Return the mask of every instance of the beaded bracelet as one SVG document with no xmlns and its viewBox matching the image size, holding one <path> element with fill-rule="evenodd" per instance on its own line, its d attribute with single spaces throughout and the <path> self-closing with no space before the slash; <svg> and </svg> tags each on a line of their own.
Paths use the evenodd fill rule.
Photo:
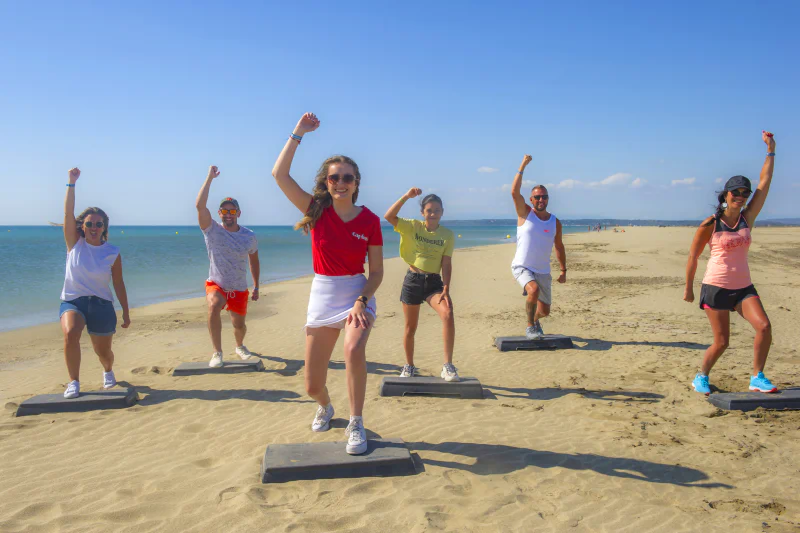
<svg viewBox="0 0 800 533">
<path fill-rule="evenodd" d="M 75 184 L 73 183 L 69 183 L 65 185 L 68 187 L 75 187 Z"/>
<path fill-rule="evenodd" d="M 298 142 L 299 144 L 302 140 L 302 136 L 299 136 L 293 133 L 290 133 L 290 138 Z"/>
</svg>

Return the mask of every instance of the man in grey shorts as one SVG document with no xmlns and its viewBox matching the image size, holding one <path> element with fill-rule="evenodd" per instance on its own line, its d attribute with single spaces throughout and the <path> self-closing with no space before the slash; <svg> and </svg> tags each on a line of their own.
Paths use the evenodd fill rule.
<svg viewBox="0 0 800 533">
<path fill-rule="evenodd" d="M 528 322 L 526 337 L 532 340 L 540 339 L 544 334 L 539 319 L 549 315 L 552 301 L 552 278 L 550 272 L 550 256 L 554 246 L 561 269 L 558 283 L 566 282 L 566 254 L 562 239 L 562 224 L 556 217 L 547 211 L 549 196 L 547 189 L 542 185 L 533 187 L 530 199 L 533 207 L 528 206 L 520 191 L 524 170 L 533 158 L 529 155 L 525 155 L 512 184 L 512 196 L 518 217 L 517 226 L 517 247 L 515 256 L 512 262 L 512 273 L 523 288 L 523 294 L 526 298 L 526 307 Z"/>
</svg>

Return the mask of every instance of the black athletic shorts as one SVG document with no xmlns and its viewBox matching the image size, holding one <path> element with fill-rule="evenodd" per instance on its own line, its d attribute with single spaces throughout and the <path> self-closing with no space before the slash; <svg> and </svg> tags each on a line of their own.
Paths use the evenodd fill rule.
<svg viewBox="0 0 800 533">
<path fill-rule="evenodd" d="M 401 292 L 400 301 L 405 304 L 410 305 L 419 305 L 423 303 L 432 295 L 443 292 L 444 287 L 440 274 L 423 274 L 414 272 L 409 270 L 405 277 Z"/>
<path fill-rule="evenodd" d="M 752 284 L 744 288 L 732 290 L 702 283 L 699 305 L 701 309 L 709 308 L 719 310 L 726 310 L 735 311 L 736 306 L 744 300 L 751 297 L 760 297 Z"/>
</svg>

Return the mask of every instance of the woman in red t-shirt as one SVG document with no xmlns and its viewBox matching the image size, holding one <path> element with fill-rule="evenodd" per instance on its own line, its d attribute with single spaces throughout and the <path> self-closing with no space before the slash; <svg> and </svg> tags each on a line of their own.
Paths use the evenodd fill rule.
<svg viewBox="0 0 800 533">
<path fill-rule="evenodd" d="M 299 121 L 276 162 L 272 173 L 284 194 L 305 215 L 294 227 L 311 233 L 313 266 L 315 274 L 311 289 L 306 323 L 305 382 L 307 393 L 319 404 L 312 426 L 312 431 L 328 431 L 334 412 L 326 385 L 328 363 L 341 330 L 346 331 L 344 344 L 347 382 L 350 405 L 350 421 L 345 433 L 348 438 L 347 454 L 361 454 L 367 452 L 367 440 L 362 417 L 367 377 L 365 346 L 376 317 L 377 308 L 374 295 L 383 278 L 382 236 L 379 218 L 366 207 L 355 205 L 361 178 L 358 167 L 350 157 L 338 155 L 324 161 L 316 175 L 312 195 L 302 189 L 289 174 L 292 161 L 303 135 L 318 129 L 320 122 L 314 114 L 306 113 Z M 364 276 L 365 256 L 369 262 L 369 277 Z"/>
</svg>

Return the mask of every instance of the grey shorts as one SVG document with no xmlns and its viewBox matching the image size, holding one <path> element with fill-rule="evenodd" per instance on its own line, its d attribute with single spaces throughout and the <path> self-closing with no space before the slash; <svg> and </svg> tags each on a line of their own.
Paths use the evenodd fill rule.
<svg viewBox="0 0 800 533">
<path fill-rule="evenodd" d="M 529 282 L 533 281 L 539 286 L 539 293 L 538 300 L 545 304 L 550 305 L 552 300 L 552 276 L 549 274 L 536 273 L 522 266 L 512 266 L 512 273 L 520 285 L 523 289 L 523 295 L 527 295 L 525 288 Z"/>
</svg>

